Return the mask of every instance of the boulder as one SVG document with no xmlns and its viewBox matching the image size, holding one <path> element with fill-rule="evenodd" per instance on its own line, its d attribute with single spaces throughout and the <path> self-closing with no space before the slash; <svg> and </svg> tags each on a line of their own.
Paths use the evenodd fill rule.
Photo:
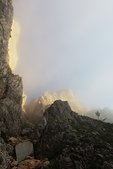
<svg viewBox="0 0 113 169">
<path fill-rule="evenodd" d="M 27 156 L 32 155 L 33 155 L 33 144 L 29 141 L 25 141 L 21 143 L 20 143 L 15 146 L 16 158 L 17 161 L 19 162 L 25 159 Z"/>
</svg>

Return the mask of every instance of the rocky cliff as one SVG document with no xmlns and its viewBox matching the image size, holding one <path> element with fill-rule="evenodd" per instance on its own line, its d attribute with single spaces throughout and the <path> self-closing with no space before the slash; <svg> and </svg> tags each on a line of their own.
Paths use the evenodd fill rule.
<svg viewBox="0 0 113 169">
<path fill-rule="evenodd" d="M 13 13 L 12 0 L 0 0 L 0 128 L 1 134 L 7 133 L 10 134 L 18 134 L 20 127 L 21 106 L 22 100 L 22 82 L 21 78 L 17 75 L 14 75 L 11 70 L 8 64 L 8 45 L 9 39 L 11 36 L 11 28 L 13 16 Z"/>
</svg>

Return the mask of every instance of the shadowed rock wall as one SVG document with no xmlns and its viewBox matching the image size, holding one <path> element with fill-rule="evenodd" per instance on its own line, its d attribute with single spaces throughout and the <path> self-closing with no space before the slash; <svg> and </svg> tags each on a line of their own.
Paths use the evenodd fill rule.
<svg viewBox="0 0 113 169">
<path fill-rule="evenodd" d="M 18 134 L 19 130 L 20 132 L 21 120 L 21 110 L 22 96 L 23 90 L 22 83 L 22 79 L 17 75 L 12 74 L 12 72 L 8 64 L 8 45 L 9 39 L 11 35 L 11 28 L 13 17 L 13 13 L 12 0 L 0 0 L 0 129 L 1 133 L 5 133 L 7 132 L 10 134 Z"/>
</svg>

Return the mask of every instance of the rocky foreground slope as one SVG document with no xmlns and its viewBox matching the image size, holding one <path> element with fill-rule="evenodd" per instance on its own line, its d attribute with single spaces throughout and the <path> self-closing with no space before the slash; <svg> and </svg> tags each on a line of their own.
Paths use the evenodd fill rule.
<svg viewBox="0 0 113 169">
<path fill-rule="evenodd" d="M 68 102 L 58 100 L 53 103 L 45 112 L 40 122 L 31 124 L 26 121 L 23 125 L 22 132 L 21 130 L 21 135 L 18 135 L 18 138 L 12 138 L 14 145 L 9 142 L 11 135 L 6 139 L 3 137 L 1 137 L 0 144 L 0 148 L 1 152 L 0 157 L 0 165 L 1 169 L 61 169 L 113 169 L 113 124 L 105 123 L 101 121 L 92 119 L 84 116 L 80 116 L 76 113 L 72 111 L 68 103 Z M 26 156 L 23 160 L 18 161 L 15 152 L 15 140 L 20 140 L 30 141 L 33 145 L 34 149 L 31 157 Z M 19 159 L 25 154 L 25 141 L 18 151 L 20 152 Z"/>
<path fill-rule="evenodd" d="M 60 101 L 55 101 L 46 111 L 40 124 L 35 125 L 34 134 L 35 132 L 34 138 L 35 156 L 38 158 L 48 158 L 50 162 L 48 168 L 55 169 L 113 169 L 113 125 L 89 118 L 84 116 L 80 116 L 76 113 L 72 111 L 68 103 Z"/>
</svg>

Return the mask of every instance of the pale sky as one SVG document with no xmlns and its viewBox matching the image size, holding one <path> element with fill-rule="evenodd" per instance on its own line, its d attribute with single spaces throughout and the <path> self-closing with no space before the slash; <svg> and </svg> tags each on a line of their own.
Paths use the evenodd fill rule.
<svg viewBox="0 0 113 169">
<path fill-rule="evenodd" d="M 28 99 L 35 98 L 40 95 L 47 90 L 51 91 L 55 91 L 67 89 L 72 89 L 79 96 L 83 103 L 89 106 L 96 107 L 108 107 L 113 108 L 113 0 L 18 0 L 14 0 L 14 5 L 15 15 L 14 17 L 16 21 L 18 21 L 21 27 L 21 31 L 19 43 L 18 47 L 18 51 L 19 61 L 16 69 L 16 73 L 18 73 L 23 77 L 24 89 L 25 93 L 28 95 Z"/>
</svg>

